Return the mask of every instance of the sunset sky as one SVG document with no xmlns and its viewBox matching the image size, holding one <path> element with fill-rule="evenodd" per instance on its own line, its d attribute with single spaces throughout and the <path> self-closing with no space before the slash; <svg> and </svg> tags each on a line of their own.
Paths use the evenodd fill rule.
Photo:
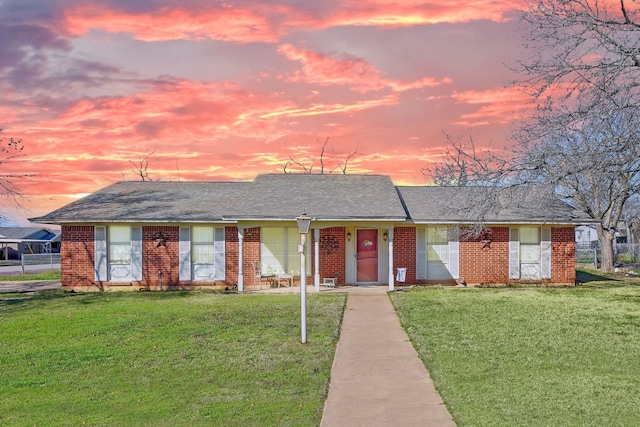
<svg viewBox="0 0 640 427">
<path fill-rule="evenodd" d="M 23 161 L 12 164 L 12 171 L 34 174 L 21 184 L 25 217 L 41 215 L 121 179 L 135 180 L 130 163 L 149 153 L 149 177 L 164 180 L 249 180 L 259 173 L 280 173 L 290 157 L 319 171 L 320 144 L 328 138 L 324 171 L 332 171 L 354 150 L 346 172 L 388 174 L 398 184 L 426 184 L 421 170 L 437 161 L 447 144 L 443 134 L 472 135 L 477 145 L 508 146 L 512 124 L 522 115 L 528 99 L 508 84 L 516 76 L 507 67 L 524 54 L 521 40 L 522 24 L 515 9 L 524 5 L 513 0 L 479 0 L 464 2 L 445 0 L 243 1 L 157 0 L 0 0 L 0 125 L 2 138 L 21 138 L 25 147 Z M 8 211 L 6 199 L 0 202 Z"/>
</svg>

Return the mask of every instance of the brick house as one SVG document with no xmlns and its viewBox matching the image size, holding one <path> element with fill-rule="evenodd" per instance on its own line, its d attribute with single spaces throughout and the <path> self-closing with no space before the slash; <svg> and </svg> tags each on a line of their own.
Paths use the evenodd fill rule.
<svg viewBox="0 0 640 427">
<path fill-rule="evenodd" d="M 240 291 L 269 284 L 299 282 L 300 269 L 299 238 L 295 218 L 305 211 L 313 219 L 306 249 L 306 274 L 317 289 L 327 279 L 335 279 L 337 284 L 400 286 L 410 284 L 442 284 L 497 285 L 531 283 L 571 286 L 575 281 L 575 226 L 589 221 L 568 206 L 545 192 L 519 188 L 495 189 L 470 187 L 395 186 L 389 177 L 378 175 L 332 175 L 266 174 L 248 182 L 119 182 L 34 220 L 43 223 L 59 224 L 62 229 L 61 262 L 63 288 L 85 290 L 124 289 L 167 289 L 205 287 L 236 287 Z"/>
</svg>

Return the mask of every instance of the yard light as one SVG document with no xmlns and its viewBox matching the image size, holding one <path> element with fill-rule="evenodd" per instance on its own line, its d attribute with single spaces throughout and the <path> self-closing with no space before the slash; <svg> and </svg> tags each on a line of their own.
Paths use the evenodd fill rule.
<svg viewBox="0 0 640 427">
<path fill-rule="evenodd" d="M 306 273 L 305 269 L 306 265 L 305 253 L 306 235 L 309 231 L 310 227 L 311 218 L 307 216 L 306 212 L 303 212 L 300 216 L 296 218 L 298 230 L 300 234 L 300 244 L 297 251 L 300 253 L 300 283 L 301 305 L 301 343 L 306 343 Z"/>
</svg>

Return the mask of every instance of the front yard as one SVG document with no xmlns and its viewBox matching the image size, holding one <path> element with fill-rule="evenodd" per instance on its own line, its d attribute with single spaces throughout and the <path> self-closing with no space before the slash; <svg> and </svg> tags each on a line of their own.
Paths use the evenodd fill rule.
<svg viewBox="0 0 640 427">
<path fill-rule="evenodd" d="M 202 292 L 126 293 L 80 294 L 53 292 L 36 295 L 4 294 L 0 298 L 0 425 L 13 426 L 37 425 L 56 426 L 81 425 L 104 426 L 146 425 L 151 426 L 250 425 L 318 425 L 321 417 L 346 297 L 342 295 L 310 295 L 308 307 L 308 345 L 299 345 L 300 333 L 299 295 L 226 295 Z"/>
<path fill-rule="evenodd" d="M 578 277 L 587 282 L 575 288 L 547 289 L 543 288 L 509 289 L 421 289 L 409 292 L 393 293 L 391 297 L 403 324 L 458 425 L 465 426 L 640 426 L 640 282 L 639 278 L 618 276 L 602 277 L 596 273 L 580 272 Z"/>
<path fill-rule="evenodd" d="M 299 345 L 299 295 L 227 295 L 209 292 L 170 292 L 79 294 L 56 291 L 37 294 L 0 294 L 0 425 L 14 426 L 111 425 L 195 426 L 202 425 L 278 425 L 315 426 L 320 422 L 346 298 L 340 294 L 309 295 L 307 345 Z M 585 271 L 578 273 L 583 285 L 573 288 L 450 289 L 426 288 L 390 294 L 402 322 L 459 426 L 640 426 L 640 277 L 605 276 Z"/>
</svg>

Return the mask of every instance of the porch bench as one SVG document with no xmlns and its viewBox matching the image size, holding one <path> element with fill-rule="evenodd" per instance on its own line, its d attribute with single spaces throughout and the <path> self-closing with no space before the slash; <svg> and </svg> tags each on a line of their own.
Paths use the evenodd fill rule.
<svg viewBox="0 0 640 427">
<path fill-rule="evenodd" d="M 327 286 L 330 288 L 334 288 L 336 283 L 337 278 L 323 278 L 323 282 L 320 284 L 323 286 Z"/>
</svg>

